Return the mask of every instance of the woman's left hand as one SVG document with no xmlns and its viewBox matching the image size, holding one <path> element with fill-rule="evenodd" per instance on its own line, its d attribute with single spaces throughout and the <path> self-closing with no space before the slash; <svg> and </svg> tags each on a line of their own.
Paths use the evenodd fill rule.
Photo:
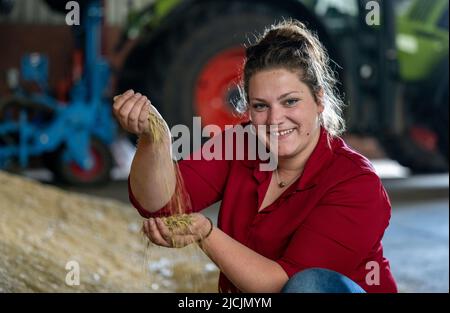
<svg viewBox="0 0 450 313">
<path fill-rule="evenodd" d="M 189 215 L 193 223 L 188 227 L 181 228 L 171 231 L 165 224 L 161 218 L 150 218 L 144 221 L 143 226 L 143 231 L 150 240 L 153 243 L 160 246 L 181 248 L 198 241 L 204 238 L 210 232 L 211 225 L 208 219 L 203 215 L 199 213 L 193 213 Z"/>
</svg>

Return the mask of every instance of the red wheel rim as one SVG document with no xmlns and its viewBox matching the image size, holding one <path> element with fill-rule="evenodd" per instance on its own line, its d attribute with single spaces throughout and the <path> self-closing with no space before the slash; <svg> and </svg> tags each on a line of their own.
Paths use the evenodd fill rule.
<svg viewBox="0 0 450 313">
<path fill-rule="evenodd" d="M 81 181 L 90 181 L 95 180 L 102 171 L 104 166 L 103 161 L 99 152 L 92 146 L 90 151 L 93 164 L 92 168 L 88 170 L 82 169 L 77 163 L 73 161 L 69 163 L 69 168 L 73 175 Z"/>
<path fill-rule="evenodd" d="M 415 142 L 420 146 L 426 150 L 431 151 L 435 151 L 437 150 L 438 140 L 436 133 L 426 128 L 418 126 L 417 126 L 410 128 L 410 135 Z"/>
<path fill-rule="evenodd" d="M 237 48 L 231 48 L 221 52 L 209 60 L 202 69 L 196 83 L 194 105 L 196 115 L 200 116 L 203 126 L 212 124 L 219 126 L 223 129 L 225 125 L 234 125 L 239 123 L 248 119 L 246 115 L 240 116 L 233 110 L 232 105 L 229 101 L 230 97 L 236 97 L 238 91 L 237 87 L 239 83 L 241 75 L 243 62 L 245 57 L 245 50 L 239 47 Z"/>
</svg>

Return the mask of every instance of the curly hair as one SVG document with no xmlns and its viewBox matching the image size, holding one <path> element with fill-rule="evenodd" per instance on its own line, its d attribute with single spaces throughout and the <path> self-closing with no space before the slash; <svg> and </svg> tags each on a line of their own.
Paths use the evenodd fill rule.
<svg viewBox="0 0 450 313">
<path fill-rule="evenodd" d="M 250 78 L 256 73 L 265 70 L 283 68 L 299 75 L 299 79 L 308 86 L 316 102 L 320 99 L 324 107 L 320 120 L 321 125 L 326 129 L 330 136 L 337 136 L 345 132 L 345 122 L 342 116 L 342 109 L 344 105 L 336 86 L 337 80 L 334 72 L 329 65 L 330 59 L 324 47 L 315 34 L 299 21 L 290 19 L 270 26 L 256 42 L 246 48 L 246 57 L 243 72 L 243 77 L 241 89 L 242 101 L 236 106 L 240 113 L 248 111 L 248 91 Z"/>
</svg>

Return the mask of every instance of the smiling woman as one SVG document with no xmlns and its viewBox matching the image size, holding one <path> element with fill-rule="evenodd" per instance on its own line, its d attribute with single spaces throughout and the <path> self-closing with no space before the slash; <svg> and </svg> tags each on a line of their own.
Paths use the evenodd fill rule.
<svg viewBox="0 0 450 313">
<path fill-rule="evenodd" d="M 278 141 L 278 153 L 279 161 L 290 159 L 296 155 L 309 149 L 310 153 L 317 143 L 320 132 L 320 115 L 324 110 L 324 106 L 321 102 L 317 103 L 308 86 L 298 78 L 298 74 L 285 69 L 269 69 L 255 73 L 250 80 L 249 85 L 249 108 L 251 121 L 255 125 L 276 125 L 276 129 L 275 137 Z"/>
<path fill-rule="evenodd" d="M 333 136 L 340 135 L 345 129 L 345 124 L 341 115 L 343 104 L 335 87 L 337 82 L 335 74 L 329 65 L 330 61 L 325 49 L 316 36 L 301 23 L 296 21 L 287 21 L 271 27 L 257 43 L 247 48 L 246 55 L 247 59 L 244 68 L 243 95 L 247 101 L 241 103 L 240 112 L 248 110 L 249 94 L 251 79 L 261 72 L 276 69 L 283 69 L 298 77 L 302 85 L 302 90 L 292 89 L 297 92 L 301 91 L 305 92 L 307 88 L 312 99 L 322 106 L 321 122 L 329 134 Z"/>
<path fill-rule="evenodd" d="M 128 187 L 130 200 L 143 217 L 147 236 L 155 244 L 171 248 L 174 235 L 186 245 L 203 238 L 200 245 L 203 250 L 220 269 L 219 291 L 227 292 L 397 292 L 396 284 L 390 270 L 389 262 L 384 258 L 381 240 L 389 222 L 391 209 L 389 200 L 379 178 L 368 160 L 348 147 L 338 136 L 345 129 L 341 113 L 342 102 L 334 92 L 336 81 L 329 67 L 328 57 L 319 40 L 302 24 L 296 21 L 285 21 L 270 27 L 253 45 L 247 48 L 243 80 L 244 106 L 239 109 L 248 113 L 255 134 L 264 141 L 270 151 L 278 155 L 278 164 L 275 170 L 261 170 L 262 159 L 252 160 L 190 158 L 177 162 L 187 196 L 184 203 L 185 213 L 190 215 L 191 227 L 173 231 L 160 219 L 171 214 L 170 199 L 180 197 L 175 189 L 176 175 L 170 156 L 170 137 L 164 135 L 159 145 L 149 140 L 147 117 L 150 112 L 157 113 L 144 96 L 130 91 L 117 98 L 114 104 L 114 112 L 124 128 L 141 136 L 131 170 Z M 206 217 L 198 212 L 219 201 L 221 202 L 217 228 L 213 227 Z M 224 141 L 234 152 L 239 145 L 248 146 L 248 141 L 226 141 L 227 131 L 211 139 Z M 270 131 L 260 131 L 270 126 Z"/>
</svg>

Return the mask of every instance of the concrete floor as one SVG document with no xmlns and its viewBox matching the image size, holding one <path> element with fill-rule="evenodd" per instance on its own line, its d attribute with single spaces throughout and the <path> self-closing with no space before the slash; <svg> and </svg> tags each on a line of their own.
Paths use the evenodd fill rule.
<svg viewBox="0 0 450 313">
<path fill-rule="evenodd" d="M 383 242 L 385 250 L 385 254 L 390 261 L 392 270 L 397 281 L 401 292 L 449 292 L 449 191 L 448 187 L 449 175 L 431 175 L 427 176 L 412 177 L 408 179 L 389 181 L 384 183 L 391 197 L 393 212 L 390 226 L 385 234 Z"/>
<path fill-rule="evenodd" d="M 391 263 L 391 267 L 398 284 L 400 292 L 449 292 L 449 174 L 442 175 L 414 176 L 392 179 L 382 179 L 390 197 L 392 205 L 392 214 L 391 223 L 385 234 L 383 242 L 385 254 Z M 77 188 L 69 188 L 73 191 L 87 193 L 103 197 L 114 198 L 128 203 L 127 195 L 126 182 L 122 181 L 111 182 L 108 186 L 95 189 Z M 215 221 L 217 219 L 218 204 L 203 211 Z"/>
</svg>

